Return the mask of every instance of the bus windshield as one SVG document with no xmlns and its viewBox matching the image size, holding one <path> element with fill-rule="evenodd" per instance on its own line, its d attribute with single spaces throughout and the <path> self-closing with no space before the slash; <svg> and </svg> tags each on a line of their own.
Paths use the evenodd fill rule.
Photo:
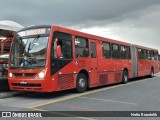
<svg viewBox="0 0 160 120">
<path fill-rule="evenodd" d="M 48 41 L 48 37 L 40 36 L 38 35 L 34 37 L 24 37 L 26 38 L 15 37 L 14 42 L 13 41 L 10 57 L 10 67 L 13 68 L 30 68 L 39 67 L 43 67 L 45 66 L 46 58 L 47 45 Z"/>
</svg>

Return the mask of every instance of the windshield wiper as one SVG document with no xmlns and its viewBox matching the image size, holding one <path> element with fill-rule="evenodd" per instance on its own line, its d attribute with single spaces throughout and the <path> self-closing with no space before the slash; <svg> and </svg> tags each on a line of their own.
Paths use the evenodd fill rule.
<svg viewBox="0 0 160 120">
<path fill-rule="evenodd" d="M 40 36 L 41 35 L 37 35 L 32 42 L 29 43 L 28 50 L 27 52 L 29 53 L 29 51 L 33 48 L 34 44 L 38 39 Z"/>
<path fill-rule="evenodd" d="M 33 48 L 34 44 L 38 39 L 40 36 L 41 35 L 37 35 L 32 42 L 29 43 L 26 55 L 27 57 L 27 55 L 32 48 Z M 32 58 L 31 60 L 31 65 L 32 63 Z M 28 44 L 28 41 L 27 42 Z M 27 47 L 27 44 L 26 45 Z"/>
</svg>

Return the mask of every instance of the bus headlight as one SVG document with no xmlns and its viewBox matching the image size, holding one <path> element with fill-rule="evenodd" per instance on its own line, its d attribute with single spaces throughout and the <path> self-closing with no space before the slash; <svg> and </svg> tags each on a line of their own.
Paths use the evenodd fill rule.
<svg viewBox="0 0 160 120">
<path fill-rule="evenodd" d="M 9 77 L 12 78 L 13 76 L 13 74 L 11 73 L 9 73 Z"/>
<path fill-rule="evenodd" d="M 38 78 L 43 79 L 45 75 L 46 71 L 45 70 L 41 71 L 35 78 Z"/>
</svg>

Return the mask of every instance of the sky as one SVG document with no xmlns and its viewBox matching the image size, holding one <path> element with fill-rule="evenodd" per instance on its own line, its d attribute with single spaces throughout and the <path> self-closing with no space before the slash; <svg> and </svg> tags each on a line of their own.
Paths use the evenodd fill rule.
<svg viewBox="0 0 160 120">
<path fill-rule="evenodd" d="M 88 33 L 94 34 L 100 36 L 114 39 L 131 43 L 145 46 L 158 49 L 160 50 L 160 32 L 159 34 L 160 28 L 160 0 L 0 0 L 0 20 L 11 20 L 16 22 L 26 27 L 32 25 L 39 25 L 43 24 L 44 25 L 48 24 L 55 25 L 53 24 L 73 29 Z"/>
</svg>

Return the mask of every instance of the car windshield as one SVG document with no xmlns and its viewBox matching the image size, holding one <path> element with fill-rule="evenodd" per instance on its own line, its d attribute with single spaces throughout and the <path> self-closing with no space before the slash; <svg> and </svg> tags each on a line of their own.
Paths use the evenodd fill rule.
<svg viewBox="0 0 160 120">
<path fill-rule="evenodd" d="M 12 47 L 10 57 L 10 64 L 11 68 L 17 67 L 19 68 L 24 67 L 28 68 L 39 67 L 43 67 L 45 66 L 46 58 L 46 54 L 48 39 L 48 37 L 43 37 L 38 35 L 34 37 L 28 37 L 30 38 L 24 37 L 26 38 L 15 37 L 15 39 L 12 45 Z"/>
</svg>

